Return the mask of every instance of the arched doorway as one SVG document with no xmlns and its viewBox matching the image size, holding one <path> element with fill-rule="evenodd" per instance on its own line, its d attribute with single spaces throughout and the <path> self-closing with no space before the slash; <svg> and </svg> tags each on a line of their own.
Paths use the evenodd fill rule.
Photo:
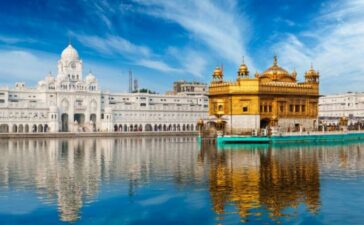
<svg viewBox="0 0 364 225">
<path fill-rule="evenodd" d="M 124 130 L 121 128 L 123 128 L 121 124 L 119 125 L 119 129 L 117 129 L 121 132 Z"/>
<path fill-rule="evenodd" d="M 146 124 L 145 127 L 145 131 L 153 131 L 153 129 L 151 125 L 152 124 Z"/>
<path fill-rule="evenodd" d="M 65 113 L 61 115 L 61 126 L 62 124 L 61 129 L 61 131 L 64 132 L 68 132 L 68 123 L 69 117 L 68 119 L 68 114 Z"/>
<path fill-rule="evenodd" d="M 117 132 L 118 131 L 118 127 L 115 123 L 114 127 L 114 131 Z"/>
<path fill-rule="evenodd" d="M 44 126 L 44 132 L 48 132 L 49 131 L 49 127 L 46 123 Z"/>
<path fill-rule="evenodd" d="M 29 131 L 29 125 L 27 123 L 25 126 L 25 133 L 28 133 Z"/>
<path fill-rule="evenodd" d="M 85 115 L 81 113 L 77 113 L 75 114 L 74 115 L 74 121 L 77 121 L 78 125 L 83 126 L 85 121 Z"/>
<path fill-rule="evenodd" d="M 269 125 L 271 120 L 268 118 L 264 118 L 260 120 L 260 128 L 263 129 L 267 128 Z"/>
<path fill-rule="evenodd" d="M 18 132 L 21 133 L 25 132 L 24 131 L 23 126 L 21 123 L 18 128 Z"/>
<path fill-rule="evenodd" d="M 37 125 L 33 125 L 32 128 L 32 132 L 35 132 L 33 133 L 37 132 Z"/>
<path fill-rule="evenodd" d="M 0 133 L 8 133 L 9 131 L 9 126 L 6 124 L 1 124 L 0 127 Z"/>
<path fill-rule="evenodd" d="M 93 127 L 92 128 L 93 132 L 96 131 L 96 117 L 97 119 L 96 114 L 91 114 L 90 117 L 90 121 L 92 121 L 92 125 Z"/>
<path fill-rule="evenodd" d="M 17 125 L 14 124 L 12 128 L 12 132 L 15 133 L 17 133 L 18 129 Z"/>
<path fill-rule="evenodd" d="M 38 127 L 38 132 L 43 132 L 43 125 L 39 124 Z"/>
</svg>

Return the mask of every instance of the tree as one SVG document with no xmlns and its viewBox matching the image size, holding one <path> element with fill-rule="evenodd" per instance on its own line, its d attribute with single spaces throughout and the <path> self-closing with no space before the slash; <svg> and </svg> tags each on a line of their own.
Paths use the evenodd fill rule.
<svg viewBox="0 0 364 225">
<path fill-rule="evenodd" d="M 131 93 L 146 93 L 153 94 L 157 94 L 157 92 L 153 91 L 150 90 L 145 88 L 142 88 L 138 90 L 135 90 Z"/>
</svg>

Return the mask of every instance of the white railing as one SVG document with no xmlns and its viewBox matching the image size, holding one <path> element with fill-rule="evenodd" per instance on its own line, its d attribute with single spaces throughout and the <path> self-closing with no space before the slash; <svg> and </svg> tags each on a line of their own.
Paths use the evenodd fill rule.
<svg viewBox="0 0 364 225">
<path fill-rule="evenodd" d="M 342 134 L 359 133 L 364 133 L 364 130 L 360 131 L 314 131 L 296 132 L 278 132 L 271 136 L 304 136 L 309 135 L 313 136 L 318 135 L 337 135 Z"/>
</svg>

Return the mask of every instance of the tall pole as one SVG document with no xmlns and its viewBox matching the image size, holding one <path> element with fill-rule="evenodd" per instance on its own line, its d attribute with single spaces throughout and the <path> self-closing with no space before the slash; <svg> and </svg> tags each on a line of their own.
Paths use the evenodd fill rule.
<svg viewBox="0 0 364 225">
<path fill-rule="evenodd" d="M 233 127 L 232 129 L 233 124 L 232 115 L 232 94 L 230 97 L 230 118 L 231 122 L 230 131 L 230 135 L 232 135 Z"/>
<path fill-rule="evenodd" d="M 132 72 L 133 71 L 129 70 L 129 93 L 132 93 L 133 91 L 133 85 Z"/>
</svg>

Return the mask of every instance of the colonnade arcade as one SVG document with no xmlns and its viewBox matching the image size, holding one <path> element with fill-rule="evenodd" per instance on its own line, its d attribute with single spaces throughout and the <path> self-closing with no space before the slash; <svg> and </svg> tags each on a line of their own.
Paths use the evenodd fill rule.
<svg viewBox="0 0 364 225">
<path fill-rule="evenodd" d="M 147 123 L 149 124 L 114 124 L 114 132 L 142 132 L 144 131 L 149 132 L 156 131 L 154 132 L 167 131 L 165 132 L 172 131 L 186 131 L 184 132 L 191 131 L 196 131 L 198 127 L 194 124 L 153 124 Z"/>
<path fill-rule="evenodd" d="M 0 124 L 0 133 L 38 133 L 49 132 L 49 128 L 48 124 Z"/>
</svg>

